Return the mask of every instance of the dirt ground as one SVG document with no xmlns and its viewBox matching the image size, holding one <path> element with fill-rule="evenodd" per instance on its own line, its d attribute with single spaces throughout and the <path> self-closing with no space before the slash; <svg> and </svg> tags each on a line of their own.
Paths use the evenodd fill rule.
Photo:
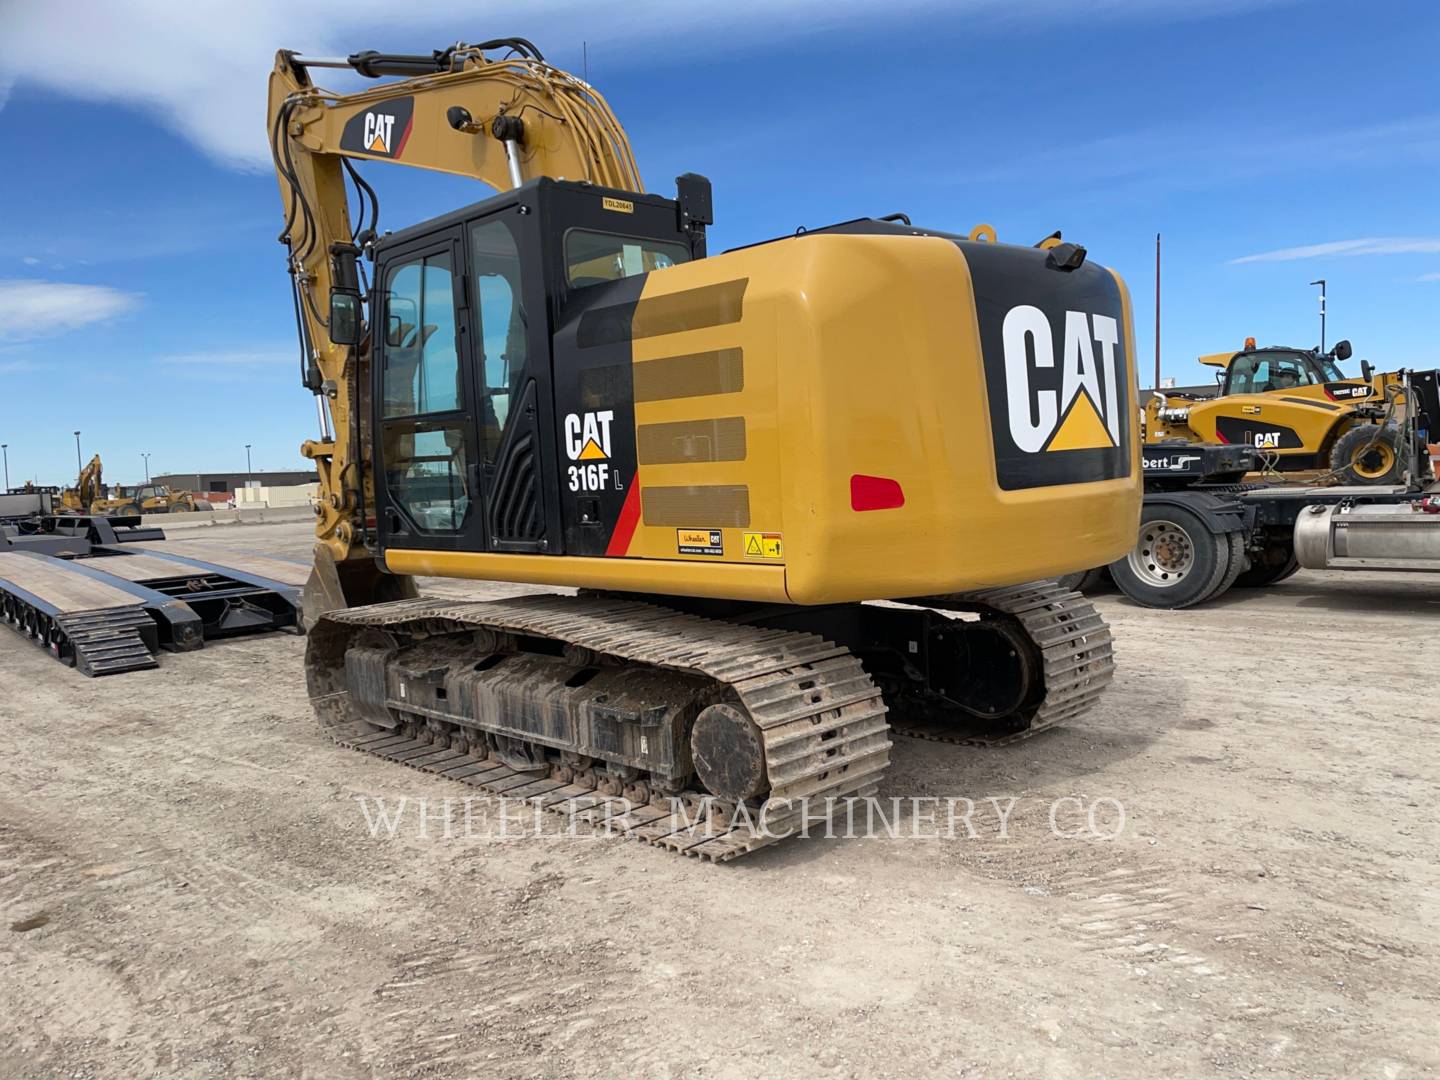
<svg viewBox="0 0 1440 1080">
<path fill-rule="evenodd" d="M 493 826 L 450 838 L 411 825 L 372 838 L 357 798 L 461 799 L 470 789 L 332 746 L 313 723 L 302 684 L 303 638 L 272 634 L 163 657 L 159 670 L 89 681 L 0 629 L 0 1075 L 15 1077 L 259 1076 L 710 1077 L 1420 1076 L 1440 1068 L 1440 874 L 1436 863 L 1440 752 L 1434 689 L 1440 650 L 1440 579 L 1302 573 L 1277 588 L 1178 613 L 1141 610 L 1112 594 L 1099 601 L 1117 636 L 1119 674 L 1103 705 L 1080 722 L 1008 749 L 980 751 L 898 739 L 882 797 L 975 799 L 972 839 L 961 822 L 953 838 L 796 839 L 720 867 L 618 840 L 499 839 Z M 198 551 L 231 545 L 307 557 L 306 524 L 177 529 Z"/>
</svg>

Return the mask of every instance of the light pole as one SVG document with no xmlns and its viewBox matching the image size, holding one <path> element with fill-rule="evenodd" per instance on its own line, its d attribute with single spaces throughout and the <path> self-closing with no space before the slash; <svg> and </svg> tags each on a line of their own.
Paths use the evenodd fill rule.
<svg viewBox="0 0 1440 1080">
<path fill-rule="evenodd" d="M 77 464 L 77 474 L 84 469 L 81 457 L 81 446 L 80 441 L 81 431 L 77 430 L 73 432 L 76 440 Z"/>
<path fill-rule="evenodd" d="M 1312 285 L 1319 285 L 1321 289 L 1320 298 L 1320 310 L 1319 308 L 1321 330 L 1320 351 L 1323 353 L 1325 349 L 1326 329 L 1326 279 L 1321 278 L 1309 283 Z"/>
<path fill-rule="evenodd" d="M 147 486 L 150 482 L 150 474 L 148 460 L 151 455 L 149 452 L 142 452 L 141 455 L 144 462 L 145 482 Z"/>
<path fill-rule="evenodd" d="M 251 450 L 252 444 L 245 444 L 246 455 L 247 459 L 247 476 L 246 487 L 251 486 L 252 481 Z"/>
<path fill-rule="evenodd" d="M 3 454 L 4 464 L 4 475 L 5 489 L 8 493 L 9 488 L 8 467 L 8 444 L 0 444 L 0 454 Z"/>
</svg>

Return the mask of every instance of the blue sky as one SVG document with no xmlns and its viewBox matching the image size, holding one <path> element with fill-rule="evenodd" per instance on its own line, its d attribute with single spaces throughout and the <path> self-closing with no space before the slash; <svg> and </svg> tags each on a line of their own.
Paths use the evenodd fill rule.
<svg viewBox="0 0 1440 1080">
<path fill-rule="evenodd" d="M 669 193 L 676 173 L 702 171 L 716 184 L 712 250 L 838 219 L 904 210 L 919 224 L 958 230 L 990 221 L 1003 239 L 1030 244 L 1058 228 L 1126 276 L 1135 299 L 1141 372 L 1151 370 L 1154 234 L 1165 234 L 1163 372 L 1186 383 L 1206 378 L 1193 357 L 1243 342 L 1317 344 L 1316 277 L 1329 279 L 1330 331 L 1382 366 L 1440 366 L 1436 321 L 1440 303 L 1440 96 L 1432 77 L 1440 4 L 1164 0 L 974 0 L 867 4 L 733 0 L 720 12 L 644 0 L 618 7 L 556 0 L 478 5 L 439 0 L 407 24 L 375 0 L 297 5 L 134 0 L 46 5 L 0 0 L 0 207 L 0 442 L 9 443 L 10 481 L 73 479 L 75 428 L 117 482 L 138 479 L 148 450 L 152 472 L 243 469 L 249 442 L 257 469 L 304 467 L 296 447 L 316 430 L 313 402 L 301 388 L 278 231 L 281 209 L 263 145 L 265 81 L 273 52 L 425 51 L 462 39 L 518 34 L 534 40 L 554 63 L 580 71 L 582 40 L 589 42 L 589 73 L 627 127 L 649 189 Z M 488 194 L 479 183 L 371 164 L 386 228 L 399 228 Z M 88 44 L 77 63 L 73 28 L 83 23 Z"/>
</svg>

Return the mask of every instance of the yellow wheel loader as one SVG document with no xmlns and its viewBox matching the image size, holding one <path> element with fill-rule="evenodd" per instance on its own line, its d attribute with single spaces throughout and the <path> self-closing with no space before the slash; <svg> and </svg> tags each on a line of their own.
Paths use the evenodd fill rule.
<svg viewBox="0 0 1440 1080">
<path fill-rule="evenodd" d="M 1440 396 L 1437 392 L 1437 371 L 1400 370 L 1376 374 L 1364 360 L 1360 379 L 1348 378 L 1338 366 L 1352 355 L 1349 341 L 1341 341 L 1329 353 L 1286 347 L 1256 348 L 1252 337 L 1241 351 L 1200 356 L 1200 362 L 1218 368 L 1219 393 L 1213 396 L 1157 391 L 1145 407 L 1145 440 L 1148 445 L 1182 442 L 1253 447 L 1269 467 L 1278 471 L 1319 471 L 1341 484 L 1394 484 L 1434 477 L 1426 444 L 1440 421 Z"/>
<path fill-rule="evenodd" d="M 173 491 L 165 485 L 146 484 L 137 486 L 115 486 L 109 497 L 95 500 L 90 505 L 90 513 L 123 516 L 180 513 L 212 509 L 209 502 L 188 491 Z"/>
<path fill-rule="evenodd" d="M 594 87 L 547 64 L 533 44 L 516 37 L 413 56 L 368 52 L 327 59 L 280 52 L 270 84 L 269 120 L 299 336 L 301 381 L 317 398 L 321 435 L 301 447 L 319 470 L 316 561 L 306 594 L 308 687 L 321 724 L 340 744 L 589 822 L 602 817 L 609 831 L 712 861 L 728 860 L 839 815 L 881 783 L 894 734 L 989 745 L 1023 738 L 1090 710 L 1112 677 L 1111 633 L 1086 599 L 1045 579 L 1114 560 L 1133 545 L 1141 497 L 1131 304 L 1121 278 L 1054 237 L 1033 248 L 916 227 L 901 215 L 860 219 L 714 255 L 706 249 L 712 190 L 703 176 L 679 176 L 674 198 L 645 193 L 624 131 Z M 381 234 L 378 196 L 357 163 L 397 164 L 479 178 L 501 193 L 431 220 Z M 418 597 L 413 574 L 533 585 L 535 594 L 488 602 Z M 319 89 L 311 75 L 329 67 L 389 81 L 346 95 Z"/>
</svg>

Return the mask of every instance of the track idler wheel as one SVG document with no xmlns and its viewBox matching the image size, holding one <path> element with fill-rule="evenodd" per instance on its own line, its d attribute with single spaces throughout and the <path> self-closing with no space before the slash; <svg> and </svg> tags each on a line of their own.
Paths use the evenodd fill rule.
<svg viewBox="0 0 1440 1080">
<path fill-rule="evenodd" d="M 691 735 L 691 751 L 697 774 L 707 789 L 722 799 L 738 803 L 758 795 L 768 788 L 763 737 L 758 727 L 746 713 L 731 704 L 715 704 L 704 709 L 696 719 Z"/>
<path fill-rule="evenodd" d="M 1035 691 L 1037 672 L 1031 656 L 1031 644 L 1021 629 L 1002 619 L 987 619 L 965 625 L 965 640 L 969 654 L 969 678 L 967 687 L 959 703 L 968 711 L 982 718 L 992 719 L 1018 712 Z"/>
</svg>

